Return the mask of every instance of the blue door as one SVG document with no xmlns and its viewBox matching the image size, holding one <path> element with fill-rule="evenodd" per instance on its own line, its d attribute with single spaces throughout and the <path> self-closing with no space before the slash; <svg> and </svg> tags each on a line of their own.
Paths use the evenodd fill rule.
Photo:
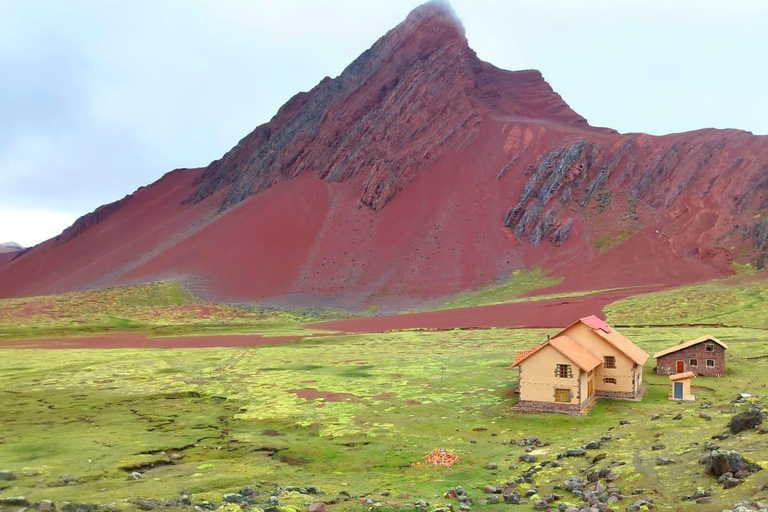
<svg viewBox="0 0 768 512">
<path fill-rule="evenodd" d="M 682 399 L 683 397 L 683 386 L 682 382 L 674 382 L 673 387 L 674 389 L 673 394 L 673 398 L 676 399 Z"/>
</svg>

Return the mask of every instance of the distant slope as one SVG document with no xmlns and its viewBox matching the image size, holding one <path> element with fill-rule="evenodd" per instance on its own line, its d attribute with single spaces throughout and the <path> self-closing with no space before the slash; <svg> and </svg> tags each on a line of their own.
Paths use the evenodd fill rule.
<svg viewBox="0 0 768 512">
<path fill-rule="evenodd" d="M 652 285 L 671 286 L 729 275 L 733 260 L 764 265 L 768 252 L 768 138 L 736 130 L 705 130 L 657 137 L 592 127 L 554 92 L 538 71 L 504 71 L 479 60 L 468 44 L 460 24 L 442 2 L 420 6 L 335 78 L 326 78 L 311 91 L 294 96 L 269 123 L 260 126 L 207 168 L 175 171 L 132 195 L 85 216 L 57 238 L 36 247 L 0 270 L 0 296 L 18 296 L 162 279 L 182 279 L 198 296 L 225 301 L 259 301 L 282 306 L 326 305 L 359 308 L 375 305 L 390 309 L 414 308 L 505 279 L 516 269 L 540 267 L 560 282 L 546 293 Z"/>
<path fill-rule="evenodd" d="M 2 265 L 9 262 L 20 254 L 25 248 L 19 244 L 15 242 L 7 242 L 5 243 L 0 243 L 0 265 Z"/>
</svg>

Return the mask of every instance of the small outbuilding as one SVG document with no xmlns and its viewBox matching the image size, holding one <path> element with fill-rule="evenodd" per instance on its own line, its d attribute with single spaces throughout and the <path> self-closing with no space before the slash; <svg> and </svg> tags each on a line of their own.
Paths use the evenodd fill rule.
<svg viewBox="0 0 768 512">
<path fill-rule="evenodd" d="M 669 378 L 672 383 L 672 392 L 668 396 L 669 400 L 695 401 L 695 396 L 691 394 L 691 379 L 697 376 L 691 371 L 687 372 L 670 375 Z"/>
<path fill-rule="evenodd" d="M 689 341 L 683 340 L 677 345 L 653 354 L 657 364 L 656 373 L 662 375 L 669 375 L 693 372 L 699 376 L 723 376 L 726 370 L 725 359 L 725 352 L 728 348 L 726 344 L 708 334 Z"/>
</svg>

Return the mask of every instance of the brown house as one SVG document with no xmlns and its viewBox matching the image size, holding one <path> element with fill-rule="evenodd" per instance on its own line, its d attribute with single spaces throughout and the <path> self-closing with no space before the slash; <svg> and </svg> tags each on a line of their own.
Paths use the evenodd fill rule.
<svg viewBox="0 0 768 512">
<path fill-rule="evenodd" d="M 639 400 L 645 391 L 642 385 L 642 367 L 649 355 L 605 322 L 594 316 L 582 318 L 540 345 L 516 353 L 511 367 L 519 367 L 519 401 L 515 408 L 519 410 L 581 414 L 588 412 L 599 397 Z"/>
<path fill-rule="evenodd" d="M 657 374 L 666 375 L 678 374 L 690 371 L 702 376 L 721 376 L 725 374 L 725 352 L 728 348 L 727 345 L 710 335 L 705 335 L 693 340 L 687 341 L 682 341 L 677 345 L 656 353 L 654 357 L 657 361 Z"/>
</svg>

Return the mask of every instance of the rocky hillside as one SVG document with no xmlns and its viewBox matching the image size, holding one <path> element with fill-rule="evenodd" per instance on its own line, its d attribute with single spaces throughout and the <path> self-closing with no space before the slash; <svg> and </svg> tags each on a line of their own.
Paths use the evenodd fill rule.
<svg viewBox="0 0 768 512">
<path fill-rule="evenodd" d="M 536 70 L 506 72 L 478 59 L 467 43 L 462 26 L 443 3 L 428 3 L 416 9 L 335 78 L 326 78 L 310 91 L 296 95 L 267 123 L 256 128 L 223 157 L 202 169 L 177 170 L 118 202 L 98 208 L 60 235 L 23 255 L 0 271 L 0 296 L 58 292 L 86 287 L 180 278 L 202 295 L 220 300 L 260 300 L 283 306 L 314 304 L 411 307 L 504 279 L 515 269 L 540 267 L 564 279 L 558 290 L 597 289 L 642 285 L 669 286 L 731 274 L 734 261 L 764 266 L 768 252 L 768 138 L 741 131 L 708 129 L 659 137 L 592 127 L 568 106 Z"/>
</svg>

